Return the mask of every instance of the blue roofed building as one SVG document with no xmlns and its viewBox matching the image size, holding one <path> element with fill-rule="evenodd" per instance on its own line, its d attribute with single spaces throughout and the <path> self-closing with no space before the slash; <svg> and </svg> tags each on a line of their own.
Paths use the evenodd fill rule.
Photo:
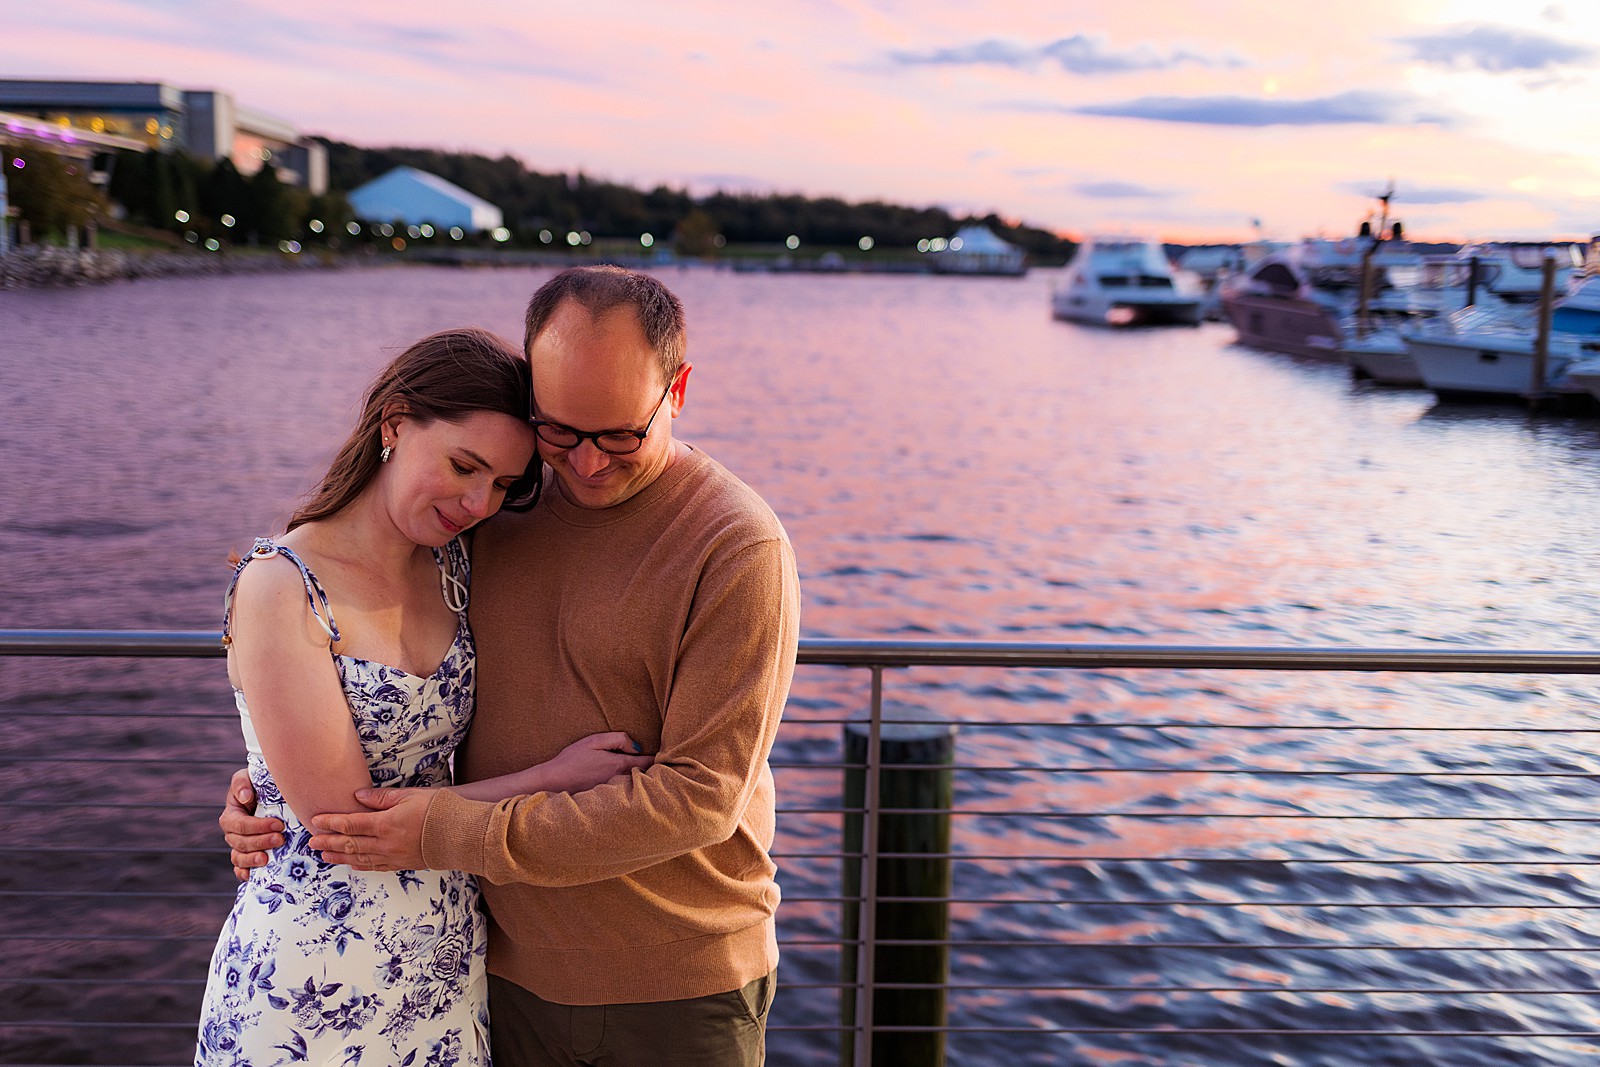
<svg viewBox="0 0 1600 1067">
<path fill-rule="evenodd" d="M 459 227 L 469 232 L 491 231 L 504 225 L 502 213 L 498 207 L 438 176 L 409 166 L 400 166 L 360 186 L 346 195 L 356 217 L 367 222 L 415 225 L 431 224 L 439 228 Z"/>
</svg>

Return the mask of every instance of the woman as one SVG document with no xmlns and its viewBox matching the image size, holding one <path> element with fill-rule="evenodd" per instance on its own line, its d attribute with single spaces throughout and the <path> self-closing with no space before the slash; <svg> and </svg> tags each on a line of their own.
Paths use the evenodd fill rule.
<svg viewBox="0 0 1600 1067">
<path fill-rule="evenodd" d="M 528 415 L 527 363 L 505 341 L 485 331 L 461 328 L 428 336 L 401 354 L 369 387 L 360 419 L 320 484 L 277 540 L 261 539 L 238 565 L 226 599 L 223 633 L 260 813 L 285 820 L 284 845 L 242 885 L 214 952 L 201 1020 L 195 1064 L 467 1065 L 488 1063 L 486 931 L 472 876 L 454 871 L 368 873 L 326 864 L 308 848 L 307 820 L 319 813 L 362 810 L 352 794 L 361 787 L 448 785 L 451 754 L 471 720 L 474 695 L 474 651 L 466 616 L 470 570 L 461 535 L 503 506 L 526 509 L 537 498 L 539 470 Z M 623 733 L 586 737 L 547 763 L 501 778 L 453 788 L 475 800 L 589 787 L 650 762 Z"/>
</svg>

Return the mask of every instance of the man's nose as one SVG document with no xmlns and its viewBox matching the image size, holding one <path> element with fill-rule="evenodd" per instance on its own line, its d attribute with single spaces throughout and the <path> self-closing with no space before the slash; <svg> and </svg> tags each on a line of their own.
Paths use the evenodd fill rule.
<svg viewBox="0 0 1600 1067">
<path fill-rule="evenodd" d="M 569 452 L 569 463 L 580 476 L 589 477 L 600 471 L 610 458 L 591 441 L 585 439 Z"/>
</svg>

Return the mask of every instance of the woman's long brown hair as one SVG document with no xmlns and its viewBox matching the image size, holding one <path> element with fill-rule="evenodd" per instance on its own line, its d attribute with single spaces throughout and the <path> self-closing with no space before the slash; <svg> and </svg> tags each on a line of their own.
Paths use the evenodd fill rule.
<svg viewBox="0 0 1600 1067">
<path fill-rule="evenodd" d="M 367 391 L 357 423 L 318 485 L 292 515 L 286 530 L 335 514 L 355 500 L 370 483 L 380 467 L 381 425 L 386 412 L 398 411 L 423 424 L 439 420 L 457 422 L 478 411 L 502 413 L 524 421 L 529 417 L 530 375 L 526 360 L 507 340 L 475 326 L 442 331 L 423 338 L 405 350 L 379 374 Z M 533 506 L 538 498 L 543 467 L 536 452 L 526 471 L 510 486 L 501 508 L 520 512 Z"/>
</svg>

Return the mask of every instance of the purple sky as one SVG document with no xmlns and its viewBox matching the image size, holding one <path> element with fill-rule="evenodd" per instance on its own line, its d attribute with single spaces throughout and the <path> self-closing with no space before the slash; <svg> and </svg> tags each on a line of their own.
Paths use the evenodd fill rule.
<svg viewBox="0 0 1600 1067">
<path fill-rule="evenodd" d="M 401 144 L 513 154 L 538 171 L 575 171 L 640 185 L 798 192 L 998 213 L 1064 232 L 1129 231 L 1176 239 L 1246 240 L 1257 231 L 1279 238 L 1350 232 L 1372 206 L 1371 196 L 1393 179 L 1396 211 L 1417 238 L 1584 237 L 1600 226 L 1600 108 L 1600 4 L 1468 0 L 1351 0 L 1321 5 L 1234 0 L 1046 4 L 889 0 L 689 0 L 673 4 L 593 0 L 581 4 L 340 0 L 209 3 L 192 0 L 56 0 L 10 7 L 0 42 L 0 67 L 8 76 L 143 80 L 230 91 L 239 105 L 287 119 L 306 131 L 367 145 Z"/>
</svg>

